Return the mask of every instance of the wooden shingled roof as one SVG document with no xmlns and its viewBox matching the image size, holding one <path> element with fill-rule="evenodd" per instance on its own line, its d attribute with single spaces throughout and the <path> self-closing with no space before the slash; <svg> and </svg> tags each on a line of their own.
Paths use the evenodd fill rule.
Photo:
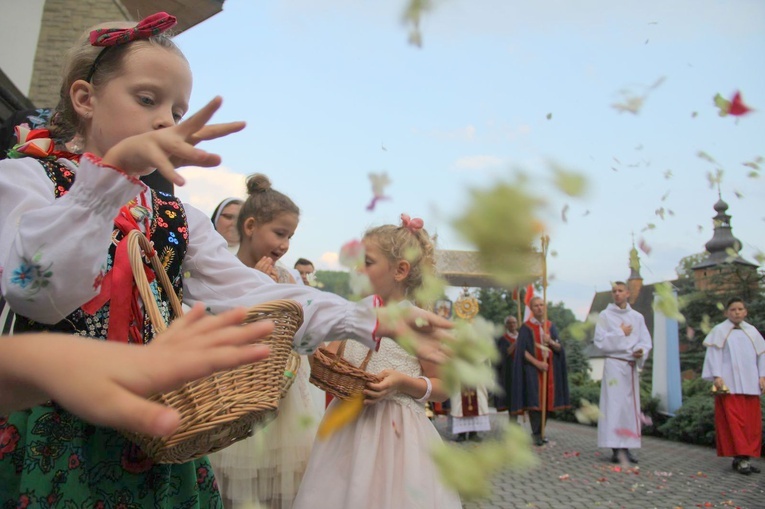
<svg viewBox="0 0 765 509">
<path fill-rule="evenodd" d="M 436 250 L 436 265 L 438 274 L 446 280 L 450 286 L 465 287 L 490 288 L 501 288 L 507 286 L 497 281 L 490 273 L 481 268 L 477 251 L 445 250 Z M 542 272 L 541 265 L 541 257 L 537 257 L 529 269 L 528 279 L 518 281 L 519 285 L 526 284 L 540 277 Z"/>
</svg>

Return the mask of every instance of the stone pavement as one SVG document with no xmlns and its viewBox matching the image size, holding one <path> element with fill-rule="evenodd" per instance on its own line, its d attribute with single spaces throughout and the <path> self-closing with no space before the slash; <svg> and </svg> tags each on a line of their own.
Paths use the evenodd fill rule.
<svg viewBox="0 0 765 509">
<path fill-rule="evenodd" d="M 715 449 L 643 436 L 642 449 L 635 451 L 639 461 L 636 469 L 631 465 L 622 467 L 610 463 L 611 449 L 597 449 L 597 427 L 549 420 L 546 432 L 549 442 L 544 447 L 534 448 L 541 461 L 540 465 L 528 471 L 503 471 L 492 480 L 493 494 L 490 499 L 463 503 L 464 509 L 553 508 L 592 508 L 659 509 L 723 507 L 747 509 L 765 509 L 765 459 L 756 459 L 752 462 L 764 472 L 747 476 L 733 472 L 730 458 L 717 458 Z M 445 440 L 453 439 L 448 429 L 447 418 L 439 416 L 434 423 Z M 492 415 L 492 423 L 506 422 L 507 412 Z M 472 443 L 466 441 L 464 447 L 474 447 Z"/>
</svg>

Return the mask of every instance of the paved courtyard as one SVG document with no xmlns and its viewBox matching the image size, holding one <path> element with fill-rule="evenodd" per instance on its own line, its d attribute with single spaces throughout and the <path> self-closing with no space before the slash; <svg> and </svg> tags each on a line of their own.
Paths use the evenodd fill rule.
<svg viewBox="0 0 765 509">
<path fill-rule="evenodd" d="M 753 464 L 761 468 L 764 473 L 745 476 L 731 470 L 731 459 L 717 457 L 714 449 L 644 436 L 642 449 L 638 450 L 639 468 L 623 467 L 610 463 L 611 450 L 596 448 L 596 427 L 549 420 L 547 428 L 548 445 L 535 449 L 542 463 L 529 471 L 504 471 L 493 479 L 493 494 L 490 499 L 463 503 L 464 509 L 549 508 L 623 508 L 627 509 L 721 507 L 748 509 L 765 509 L 765 460 L 753 459 Z M 452 439 L 445 417 L 438 417 L 435 423 L 445 440 Z M 506 413 L 492 415 L 492 422 L 503 422 L 508 418 Z M 464 447 L 474 447 L 472 443 L 466 441 Z"/>
</svg>

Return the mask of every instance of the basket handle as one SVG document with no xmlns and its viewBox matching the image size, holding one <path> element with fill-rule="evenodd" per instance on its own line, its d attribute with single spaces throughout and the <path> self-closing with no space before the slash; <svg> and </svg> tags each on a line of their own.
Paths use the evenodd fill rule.
<svg viewBox="0 0 765 509">
<path fill-rule="evenodd" d="M 173 288 L 169 278 L 153 247 L 144 234 L 137 230 L 131 230 L 123 241 L 127 241 L 129 258 L 135 281 L 146 311 L 156 331 L 161 332 L 167 328 L 154 296 L 150 289 L 148 280 L 145 273 L 142 254 L 145 254 L 150 261 L 158 280 L 168 297 L 173 313 L 176 318 L 183 315 L 181 304 Z"/>
<path fill-rule="evenodd" d="M 341 359 L 343 358 L 344 351 L 347 340 L 340 341 L 340 345 L 336 353 L 336 358 L 332 365 L 337 363 Z M 360 370 L 366 371 L 367 366 L 371 359 L 373 352 L 370 348 L 366 356 L 359 367 Z"/>
</svg>

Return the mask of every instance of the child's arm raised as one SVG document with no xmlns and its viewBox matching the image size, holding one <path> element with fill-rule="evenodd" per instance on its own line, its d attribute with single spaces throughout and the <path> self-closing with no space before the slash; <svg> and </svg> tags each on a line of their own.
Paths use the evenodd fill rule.
<svg viewBox="0 0 765 509">
<path fill-rule="evenodd" d="M 0 415 L 52 400 L 76 414 L 96 424 L 160 436 L 171 434 L 179 425 L 179 414 L 174 410 L 146 400 L 150 395 L 166 391 L 214 372 L 263 359 L 268 355 L 267 347 L 256 347 L 251 344 L 274 330 L 272 322 L 261 322 L 244 327 L 240 326 L 245 314 L 242 308 L 215 316 L 206 316 L 202 306 L 197 306 L 148 345 L 129 345 L 57 334 L 31 334 L 0 338 Z"/>
<path fill-rule="evenodd" d="M 250 306 L 278 299 L 293 299 L 303 306 L 304 322 L 295 337 L 294 344 L 301 354 L 310 353 L 324 342 L 341 338 L 357 340 L 374 349 L 380 337 L 409 337 L 415 340 L 418 357 L 433 361 L 442 361 L 445 357 L 441 349 L 441 340 L 449 337 L 448 329 L 452 327 L 451 322 L 434 314 L 412 306 L 397 314 L 396 319 L 385 319 L 386 308 L 375 308 L 372 296 L 359 302 L 350 302 L 334 294 L 303 285 L 277 284 L 265 274 L 247 267 L 228 251 L 223 237 L 215 231 L 209 218 L 199 210 L 184 204 L 190 232 L 188 248 L 183 263 L 184 303 L 203 302 L 214 312 L 219 312 L 234 306 Z"/>
</svg>

